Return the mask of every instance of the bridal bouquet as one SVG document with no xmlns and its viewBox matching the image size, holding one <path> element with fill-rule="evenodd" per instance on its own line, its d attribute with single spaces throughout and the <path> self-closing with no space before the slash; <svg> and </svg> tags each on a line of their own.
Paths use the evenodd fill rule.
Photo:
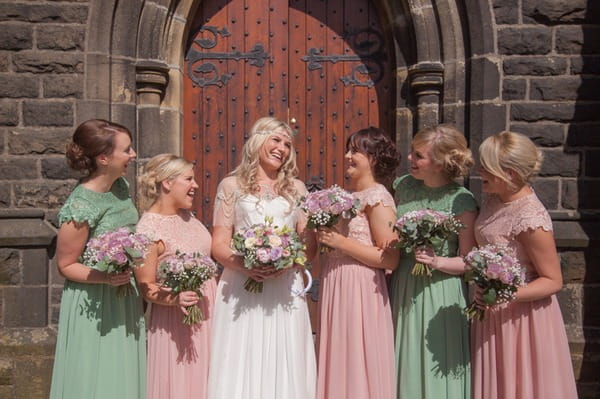
<svg viewBox="0 0 600 399">
<path fill-rule="evenodd" d="M 201 286 L 216 275 L 217 271 L 216 263 L 208 256 L 198 252 L 188 253 L 178 251 L 173 255 L 169 256 L 161 262 L 158 272 L 158 276 L 161 281 L 163 286 L 171 288 L 173 293 L 179 293 L 185 291 L 196 291 L 202 301 L 202 297 L 200 290 Z M 190 325 L 206 320 L 200 307 L 196 304 L 186 307 L 188 313 L 183 319 L 183 324 Z"/>
<path fill-rule="evenodd" d="M 408 252 L 412 252 L 417 248 L 423 246 L 431 246 L 434 250 L 438 247 L 453 234 L 457 234 L 464 225 L 455 218 L 454 214 L 427 209 L 423 209 L 409 212 L 400 217 L 394 225 L 394 229 L 397 233 L 399 237 L 398 247 L 403 248 Z M 416 261 L 411 273 L 416 276 L 425 275 L 430 276 L 432 275 L 430 267 Z"/>
<path fill-rule="evenodd" d="M 484 302 L 488 305 L 497 304 L 507 302 L 513 299 L 518 288 L 525 285 L 525 269 L 521 266 L 512 249 L 506 246 L 489 244 L 478 249 L 474 249 L 465 256 L 466 271 L 464 279 L 468 282 L 473 282 L 482 288 Z M 484 317 L 484 310 L 477 307 L 475 301 L 464 309 L 469 319 L 476 317 L 481 321 Z"/>
<path fill-rule="evenodd" d="M 115 230 L 106 232 L 96 237 L 90 239 L 83 254 L 83 258 L 86 263 L 93 265 L 99 270 L 114 274 L 118 274 L 126 272 L 138 266 L 145 256 L 150 241 L 144 234 L 133 233 L 128 229 L 123 227 Z M 131 284 L 126 284 L 117 287 L 117 296 L 126 296 L 134 292 Z"/>
<path fill-rule="evenodd" d="M 265 222 L 253 225 L 235 233 L 232 240 L 232 248 L 237 255 L 243 256 L 244 266 L 248 269 L 261 268 L 267 270 L 279 270 L 292 267 L 296 264 L 303 266 L 307 264 L 306 247 L 296 232 L 288 226 L 279 227 L 273 225 L 273 218 L 265 216 Z M 250 276 L 245 282 L 244 287 L 247 291 L 261 293 L 263 289 L 263 282 L 254 280 Z"/>
<path fill-rule="evenodd" d="M 336 185 L 334 185 L 329 188 L 309 193 L 301 199 L 301 209 L 307 213 L 308 217 L 307 228 L 330 227 L 336 225 L 340 218 L 350 219 L 357 215 L 359 204 L 359 200 L 355 198 L 348 192 Z M 331 249 L 323 244 L 320 248 L 320 253 L 323 253 Z"/>
</svg>

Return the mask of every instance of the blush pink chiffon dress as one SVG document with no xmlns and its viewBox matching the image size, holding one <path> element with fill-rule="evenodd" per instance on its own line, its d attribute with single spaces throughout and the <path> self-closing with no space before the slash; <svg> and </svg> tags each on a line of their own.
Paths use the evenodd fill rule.
<svg viewBox="0 0 600 399">
<path fill-rule="evenodd" d="M 353 399 L 390 399 L 395 397 L 396 388 L 393 327 L 390 303 L 383 269 L 372 268 L 337 250 L 332 250 L 323 257 L 319 302 L 318 353 L 318 381 L 317 398 L 322 399 L 336 398 Z M 360 202 L 360 210 L 356 217 L 350 220 L 348 237 L 366 245 L 374 245 L 368 219 L 363 211 L 366 206 L 382 206 L 389 207 L 395 211 L 394 199 L 383 185 L 378 184 L 367 189 L 353 194 Z"/>
<path fill-rule="evenodd" d="M 184 315 L 178 306 L 169 306 L 151 303 L 150 319 L 147 336 L 148 343 L 147 364 L 147 399 L 203 399 L 207 397 L 208 372 L 211 341 L 210 337 L 216 286 L 216 279 L 211 279 L 201 286 L 202 299 L 199 304 L 206 320 L 191 326 L 181 323 Z M 137 232 L 146 234 L 153 241 L 162 241 L 166 251 L 158 258 L 158 263 L 178 250 L 182 252 L 201 252 L 210 256 L 211 246 L 211 237 L 206 227 L 187 210 L 180 210 L 179 214 L 166 216 L 148 212 L 144 213 L 137 226 Z"/>
<path fill-rule="evenodd" d="M 512 302 L 495 306 L 486 310 L 484 321 L 473 320 L 471 329 L 472 345 L 473 399 L 571 399 L 577 397 L 575 382 L 564 323 L 556 296 L 551 295 L 545 298 L 528 302 Z M 538 276 L 525 248 L 515 238 L 522 232 L 540 228 L 546 231 L 552 231 L 552 223 L 547 211 L 534 193 L 505 204 L 495 195 L 486 196 L 475 224 L 475 234 L 478 245 L 503 244 L 515 249 L 521 265 L 526 267 L 528 282 Z"/>
</svg>

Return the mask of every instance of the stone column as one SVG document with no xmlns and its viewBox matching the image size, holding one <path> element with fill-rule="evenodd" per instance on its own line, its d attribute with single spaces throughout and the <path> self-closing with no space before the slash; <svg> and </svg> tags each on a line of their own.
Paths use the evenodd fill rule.
<svg viewBox="0 0 600 399">
<path fill-rule="evenodd" d="M 440 120 L 440 101 L 443 88 L 444 78 L 443 80 L 444 67 L 442 63 L 436 62 L 421 62 L 410 67 L 408 72 L 410 81 L 410 86 L 414 93 L 417 99 L 417 114 L 416 118 L 417 126 L 417 130 L 430 126 L 438 124 Z"/>
</svg>

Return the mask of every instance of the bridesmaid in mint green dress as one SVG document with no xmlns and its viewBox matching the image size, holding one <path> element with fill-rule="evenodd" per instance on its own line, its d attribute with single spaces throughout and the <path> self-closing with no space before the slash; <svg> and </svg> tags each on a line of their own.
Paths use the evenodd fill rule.
<svg viewBox="0 0 600 399">
<path fill-rule="evenodd" d="M 60 228 L 58 233 L 56 257 L 60 273 L 66 278 L 62 295 L 50 399 L 114 398 L 143 399 L 145 395 L 145 329 L 141 297 L 137 292 L 124 297 L 116 297 L 116 287 L 126 284 L 136 286 L 129 273 L 109 274 L 83 264 L 81 255 L 89 238 L 123 226 L 134 228 L 139 216 L 128 193 L 128 183 L 123 177 L 130 162 L 136 155 L 131 146 L 131 134 L 125 127 L 102 120 L 90 120 L 80 124 L 67 148 L 67 159 L 72 169 L 85 171 L 89 174 L 76 186 L 59 213 Z"/>
<path fill-rule="evenodd" d="M 410 174 L 397 178 L 394 185 L 398 217 L 410 211 L 429 208 L 438 211 L 451 212 L 467 226 L 437 248 L 419 248 L 413 253 L 402 252 L 399 266 L 392 275 L 391 295 L 395 332 L 395 343 L 397 378 L 397 397 L 404 399 L 470 399 L 470 366 L 468 321 L 462 310 L 466 305 L 466 286 L 463 280 L 464 264 L 460 256 L 470 251 L 475 244 L 473 229 L 477 208 L 474 198 L 468 190 L 454 182 L 455 178 L 466 175 L 473 164 L 472 158 L 463 135 L 452 126 L 440 125 L 420 131 L 414 138 L 410 155 Z M 410 273 L 416 261 L 426 264 L 432 269 L 432 276 L 415 276 Z"/>
</svg>

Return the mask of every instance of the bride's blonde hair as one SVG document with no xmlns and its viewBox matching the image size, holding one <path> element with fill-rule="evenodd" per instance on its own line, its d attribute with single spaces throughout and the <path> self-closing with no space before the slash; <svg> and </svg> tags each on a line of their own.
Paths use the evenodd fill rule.
<svg viewBox="0 0 600 399">
<path fill-rule="evenodd" d="M 138 199 L 140 210 L 144 211 L 151 207 L 154 202 L 159 198 L 161 191 L 160 187 L 162 182 L 177 178 L 180 175 L 193 168 L 194 164 L 186 160 L 173 154 L 166 153 L 157 155 L 150 159 L 143 167 L 143 172 L 138 178 Z"/>
<path fill-rule="evenodd" d="M 243 148 L 241 163 L 229 174 L 237 177 L 237 181 L 242 192 L 248 194 L 255 194 L 260 191 L 260 187 L 257 181 L 257 174 L 259 163 L 259 151 L 268 139 L 271 136 L 277 131 L 283 130 L 290 138 L 291 144 L 289 155 L 282 165 L 279 169 L 276 182 L 274 188 L 278 194 L 284 197 L 291 203 L 295 202 L 297 196 L 297 192 L 294 184 L 294 180 L 298 173 L 296 161 L 296 154 L 293 141 L 293 130 L 284 122 L 272 117 L 264 117 L 257 120 L 251 128 L 250 135 Z"/>
</svg>

